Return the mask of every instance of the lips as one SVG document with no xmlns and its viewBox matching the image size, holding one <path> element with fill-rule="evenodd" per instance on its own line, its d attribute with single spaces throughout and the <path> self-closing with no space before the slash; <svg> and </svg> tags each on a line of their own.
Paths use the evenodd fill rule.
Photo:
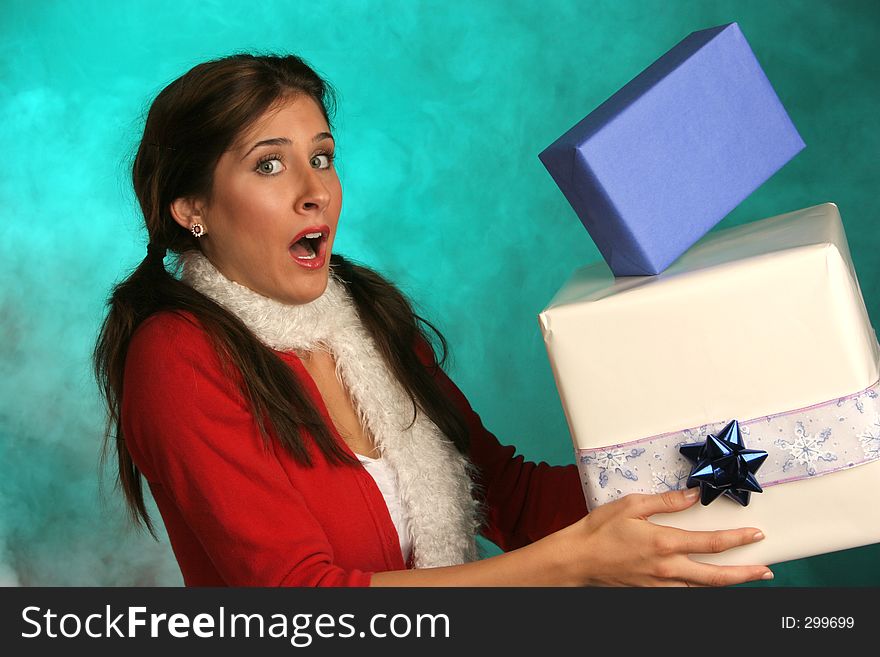
<svg viewBox="0 0 880 657">
<path fill-rule="evenodd" d="M 289 252 L 296 263 L 301 266 L 308 269 L 318 269 L 325 263 L 327 247 L 330 231 L 329 225 L 310 226 L 300 231 L 289 244 Z"/>
</svg>

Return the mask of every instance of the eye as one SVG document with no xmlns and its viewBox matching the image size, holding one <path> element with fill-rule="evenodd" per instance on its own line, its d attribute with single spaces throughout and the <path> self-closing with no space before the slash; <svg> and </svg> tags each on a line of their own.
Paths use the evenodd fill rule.
<svg viewBox="0 0 880 657">
<path fill-rule="evenodd" d="M 329 169 L 334 159 L 334 153 L 320 153 L 313 156 L 310 161 L 310 165 L 314 168 L 321 169 Z"/>
<path fill-rule="evenodd" d="M 261 174 L 269 176 L 276 175 L 282 171 L 282 162 L 280 156 L 276 155 L 269 155 L 260 159 L 256 167 L 256 171 Z"/>
</svg>

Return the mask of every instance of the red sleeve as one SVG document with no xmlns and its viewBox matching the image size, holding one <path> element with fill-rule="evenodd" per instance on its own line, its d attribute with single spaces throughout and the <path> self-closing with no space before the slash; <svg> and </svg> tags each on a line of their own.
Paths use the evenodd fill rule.
<svg viewBox="0 0 880 657">
<path fill-rule="evenodd" d="M 205 333 L 191 319 L 165 312 L 147 320 L 135 334 L 127 354 L 122 411 L 125 435 L 131 443 L 132 456 L 148 480 L 162 486 L 226 583 L 232 586 L 369 586 L 372 573 L 335 567 L 332 558 L 332 549 L 322 529 L 277 458 L 274 439 L 268 448 L 233 381 L 223 376 L 220 363 Z"/>
<path fill-rule="evenodd" d="M 462 392 L 438 366 L 434 375 L 441 388 L 461 411 L 469 427 L 470 445 L 470 458 L 482 473 L 478 483 L 484 488 L 487 511 L 487 522 L 482 534 L 505 551 L 522 547 L 575 522 L 588 513 L 576 465 L 552 466 L 544 462 L 537 463 L 526 461 L 522 455 L 516 455 L 515 446 L 501 445 L 496 436 L 486 429 Z M 432 349 L 423 339 L 417 342 L 417 351 L 423 363 L 429 366 L 435 362 Z"/>
</svg>

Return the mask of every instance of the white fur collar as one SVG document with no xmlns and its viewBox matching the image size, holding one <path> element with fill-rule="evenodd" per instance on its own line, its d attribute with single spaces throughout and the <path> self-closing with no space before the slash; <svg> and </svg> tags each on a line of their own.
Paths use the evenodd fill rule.
<svg viewBox="0 0 880 657">
<path fill-rule="evenodd" d="M 473 501 L 473 466 L 431 420 L 419 411 L 416 422 L 407 430 L 408 418 L 412 418 L 412 403 L 397 380 L 391 373 L 358 316 L 355 305 L 344 283 L 331 268 L 326 290 L 319 298 L 307 304 L 288 305 L 266 297 L 226 278 L 200 251 L 189 251 L 182 256 L 182 280 L 234 313 L 264 344 L 279 351 L 329 349 L 336 361 L 336 375 L 349 391 L 362 423 L 376 439 L 381 456 L 398 475 L 400 497 L 409 521 L 415 568 L 455 565 L 477 559 L 475 537 L 479 523 L 478 505 Z"/>
</svg>

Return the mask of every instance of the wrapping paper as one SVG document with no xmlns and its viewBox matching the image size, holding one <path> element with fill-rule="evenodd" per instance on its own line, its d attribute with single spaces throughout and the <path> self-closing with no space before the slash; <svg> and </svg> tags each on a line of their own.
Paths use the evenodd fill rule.
<svg viewBox="0 0 880 657">
<path fill-rule="evenodd" d="M 538 155 L 588 231 L 609 266 L 616 276 L 655 274 L 663 270 L 805 146 L 736 23 L 692 33 Z"/>
<path fill-rule="evenodd" d="M 829 203 L 709 234 L 662 274 L 655 276 L 615 278 L 603 263 L 577 269 L 538 318 L 576 451 L 596 449 L 740 419 L 772 416 L 855 395 L 872 387 L 880 378 L 880 349 L 866 311 L 837 207 Z M 699 555 L 694 558 L 713 563 L 774 563 L 880 541 L 880 506 L 872 500 L 880 478 L 880 460 L 768 487 L 745 508 L 725 498 L 675 514 L 656 515 L 651 520 L 687 529 L 711 529 L 757 526 L 768 536 L 764 541 L 716 555 Z M 585 493 L 590 509 L 598 503 Z"/>
</svg>

